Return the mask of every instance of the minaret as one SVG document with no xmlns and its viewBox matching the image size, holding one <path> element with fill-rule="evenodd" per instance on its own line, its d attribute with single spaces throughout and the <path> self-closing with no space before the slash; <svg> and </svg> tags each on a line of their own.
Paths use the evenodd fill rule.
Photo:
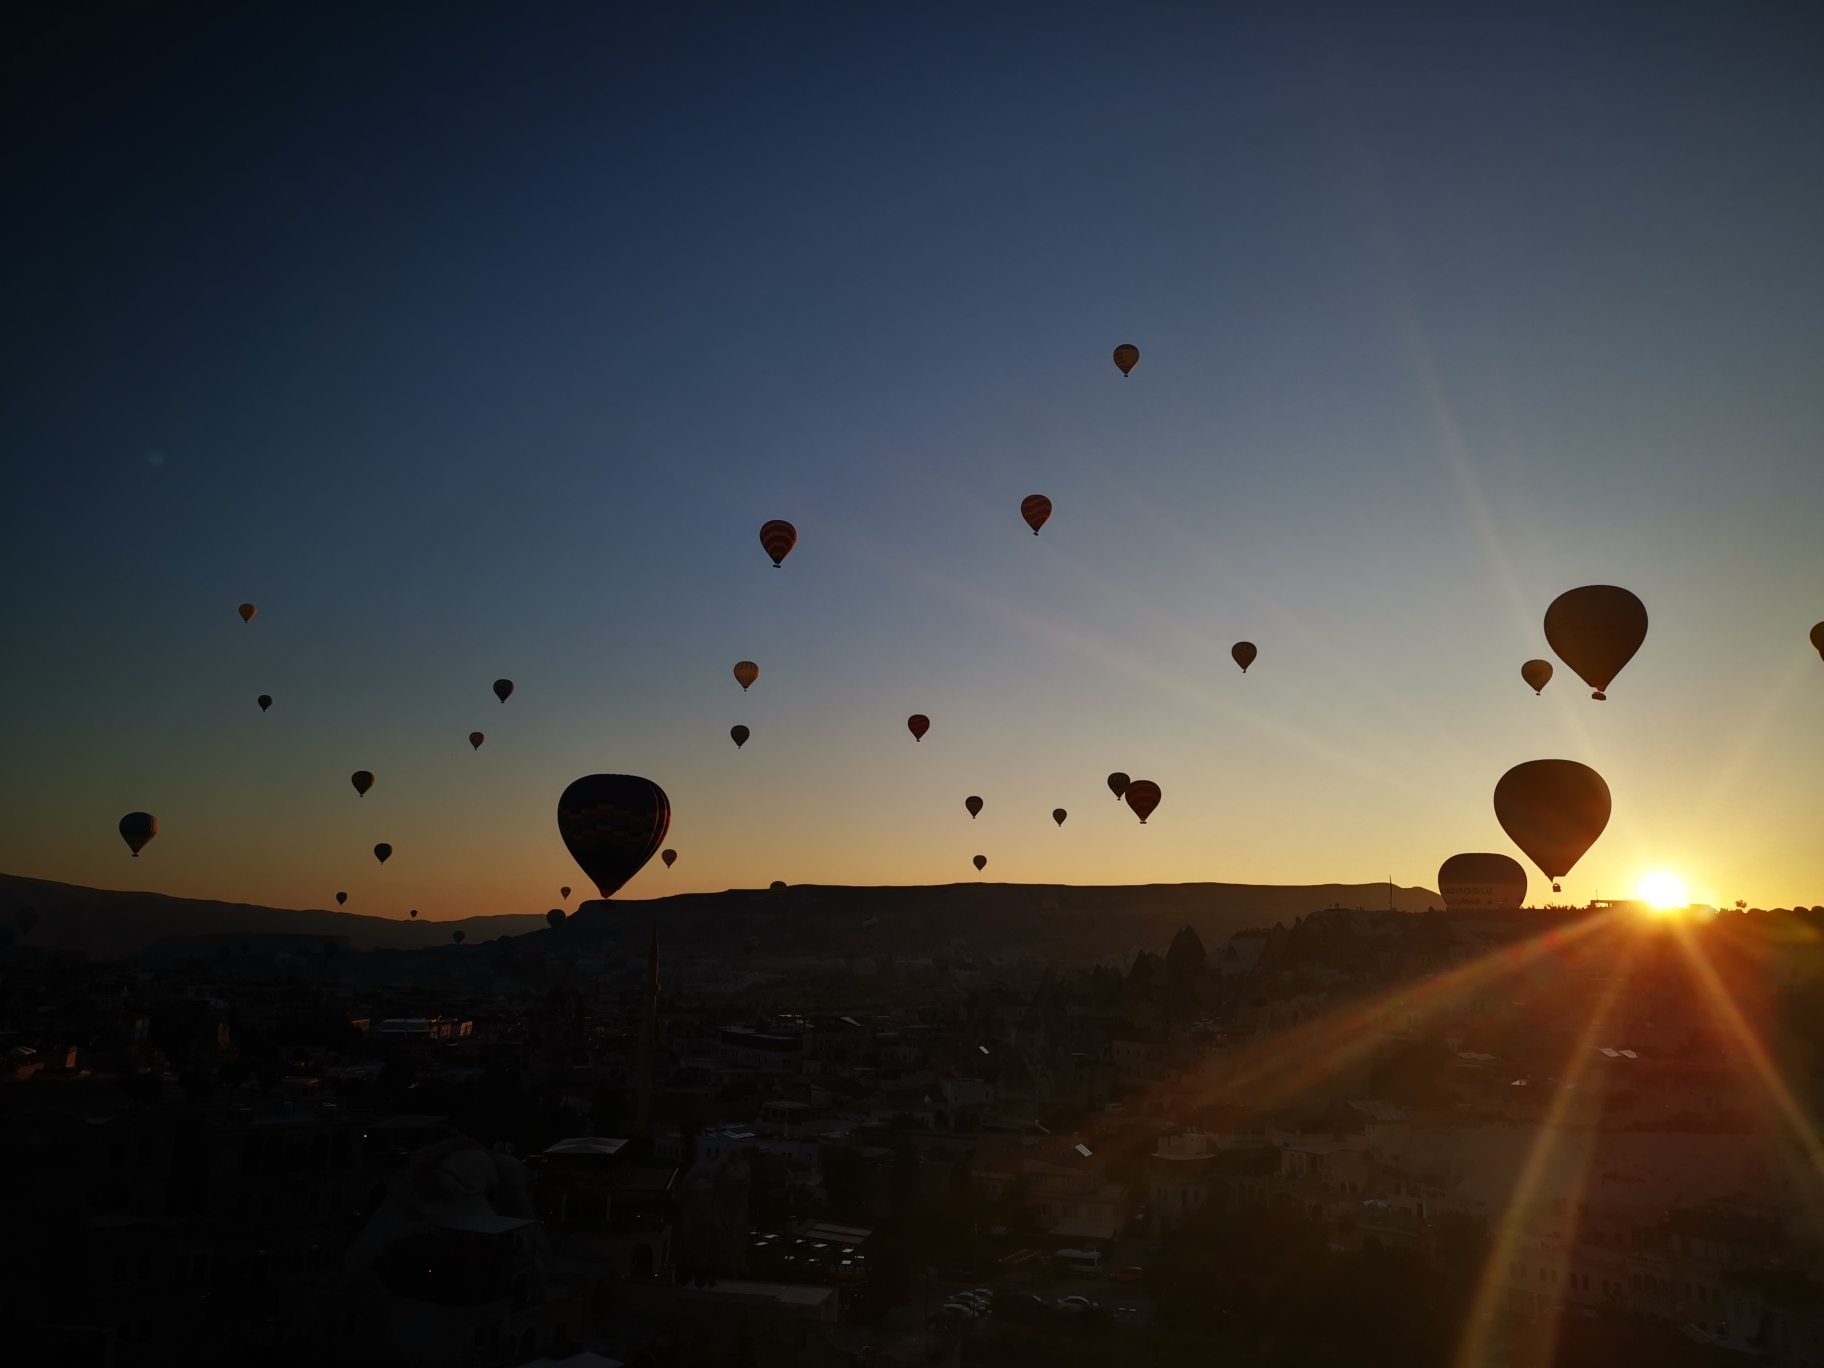
<svg viewBox="0 0 1824 1368">
<path fill-rule="evenodd" d="M 647 1138 L 650 1126 L 650 1096 L 658 1031 L 659 965 L 659 950 L 655 925 L 651 939 L 647 971 L 643 988 L 636 1044 L 636 1098 L 635 1131 L 639 1138 Z"/>
</svg>

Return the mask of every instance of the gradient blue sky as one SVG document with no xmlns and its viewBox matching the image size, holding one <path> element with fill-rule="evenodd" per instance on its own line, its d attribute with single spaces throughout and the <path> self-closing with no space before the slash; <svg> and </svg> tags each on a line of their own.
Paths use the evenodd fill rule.
<svg viewBox="0 0 1824 1368">
<path fill-rule="evenodd" d="M 1566 897 L 1626 894 L 1647 870 L 1672 868 L 1705 900 L 1824 903 L 1824 669 L 1805 634 L 1823 616 L 1824 30 L 1813 6 L 1410 7 L 576 7 L 254 8 L 214 21 L 14 16 L 6 61 L 9 180 L 1 421 L 0 870 L 218 898 L 436 917 L 543 909 L 585 881 L 557 840 L 552 809 L 565 782 L 596 769 L 647 774 L 672 795 L 677 868 L 651 865 L 627 896 L 790 882 L 945 882 L 965 878 L 1076 882 L 1432 880 L 1455 850 L 1510 850 L 1488 801 L 1505 768 L 1544 755 L 1592 762 L 1615 792 L 1613 824 L 1566 884 Z M 1601 705 L 1565 670 L 1539 699 L 1517 678 L 1555 593 L 1591 581 L 1630 586 L 1653 615 L 1648 642 Z M 1145 829 L 1102 786 L 1113 768 L 1160 782 L 1165 802 Z M 796 523 L 800 547 L 776 573 L 756 541 L 768 517 Z M 164 829 L 132 862 L 114 823 L 143 807 Z M 1037 541 L 1017 513 L 1035 490 L 1057 506 Z M 1262 648 L 1246 678 L 1227 659 L 1238 637 Z M 1125 340 L 1144 358 L 1125 382 L 1108 357 Z M 744 656 L 764 671 L 745 697 L 728 672 Z M 346 776 L 364 766 L 381 782 L 359 801 Z"/>
</svg>

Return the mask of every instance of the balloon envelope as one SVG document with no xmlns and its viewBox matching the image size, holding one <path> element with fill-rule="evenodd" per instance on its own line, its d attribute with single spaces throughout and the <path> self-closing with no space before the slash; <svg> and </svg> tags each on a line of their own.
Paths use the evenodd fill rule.
<svg viewBox="0 0 1824 1368">
<path fill-rule="evenodd" d="M 789 522 L 782 520 L 771 520 L 764 524 L 760 531 L 760 539 L 764 549 L 771 559 L 776 569 L 796 546 L 797 534 L 795 527 Z"/>
<path fill-rule="evenodd" d="M 1824 620 L 1813 626 L 1809 634 L 1809 641 L 1819 653 L 1824 658 Z"/>
<path fill-rule="evenodd" d="M 271 695 L 262 694 L 256 700 L 262 712 L 268 710 L 274 701 Z"/>
<path fill-rule="evenodd" d="M 673 849 L 667 848 L 661 852 L 661 858 L 668 869 L 674 864 L 677 858 L 677 852 Z"/>
<path fill-rule="evenodd" d="M 470 733 L 468 738 L 473 749 L 479 749 L 480 745 L 485 741 L 485 735 L 478 731 Z"/>
<path fill-rule="evenodd" d="M 376 781 L 374 773 L 363 770 L 358 770 L 351 775 L 351 783 L 359 796 L 364 796 L 374 785 Z"/>
<path fill-rule="evenodd" d="M 452 942 L 459 945 L 465 940 L 465 932 L 459 929 L 452 932 Z"/>
<path fill-rule="evenodd" d="M 742 747 L 752 734 L 746 726 L 737 724 L 731 728 L 730 734 L 738 749 Z"/>
<path fill-rule="evenodd" d="M 560 927 L 566 919 L 565 909 L 555 908 L 548 911 L 546 915 L 547 922 L 554 929 Z"/>
<path fill-rule="evenodd" d="M 250 603 L 243 603 L 238 610 L 240 616 L 244 622 L 250 622 L 257 613 L 257 607 Z"/>
<path fill-rule="evenodd" d="M 515 686 L 511 680 L 503 678 L 495 681 L 493 685 L 493 691 L 499 700 L 503 703 L 512 695 Z"/>
<path fill-rule="evenodd" d="M 661 845 L 671 820 L 669 801 L 662 788 L 648 779 L 632 775 L 600 774 L 581 777 L 567 787 L 558 802 L 557 817 L 560 833 L 574 859 L 595 884 L 603 898 L 610 898 L 639 871 Z"/>
<path fill-rule="evenodd" d="M 1600 699 L 1613 679 L 1640 648 L 1648 631 L 1648 615 L 1643 603 L 1627 589 L 1608 585 L 1590 585 L 1567 591 L 1552 602 L 1544 617 L 1544 633 L 1554 652 L 1584 680 Z"/>
<path fill-rule="evenodd" d="M 971 795 L 965 799 L 965 806 L 973 820 L 983 808 L 983 800 L 978 796 Z"/>
<path fill-rule="evenodd" d="M 1119 802 L 1130 784 L 1129 776 L 1122 772 L 1114 772 L 1107 777 L 1107 785 Z"/>
<path fill-rule="evenodd" d="M 1258 651 L 1254 643 L 1242 641 L 1234 644 L 1231 650 L 1231 655 L 1244 674 L 1257 657 Z"/>
<path fill-rule="evenodd" d="M 1060 826 L 1064 823 L 1068 815 L 1065 809 L 1059 808 L 1053 810 L 1052 815 L 1056 824 Z"/>
<path fill-rule="evenodd" d="M 1539 694 L 1550 680 L 1554 672 L 1551 663 L 1541 659 L 1533 659 L 1525 662 L 1521 668 L 1522 679 Z"/>
<path fill-rule="evenodd" d="M 973 857 L 973 863 L 975 868 L 979 871 L 985 868 L 987 861 L 985 856 L 978 854 Z"/>
<path fill-rule="evenodd" d="M 1452 912 L 1482 910 L 1510 911 L 1518 909 L 1525 900 L 1528 884 L 1525 869 L 1508 855 L 1495 853 L 1468 853 L 1454 855 L 1445 861 L 1438 872 L 1438 886 L 1447 910 Z"/>
<path fill-rule="evenodd" d="M 914 714 L 908 718 L 907 725 L 909 730 L 916 740 L 920 740 L 929 731 L 930 721 L 928 717 L 922 714 Z"/>
<path fill-rule="evenodd" d="M 752 661 L 743 660 L 736 663 L 733 669 L 734 676 L 745 692 L 756 680 L 760 673 L 759 667 Z"/>
<path fill-rule="evenodd" d="M 1052 503 L 1046 496 L 1035 494 L 1029 496 L 1022 501 L 1021 512 L 1023 518 L 1036 536 L 1051 514 L 1052 510 Z"/>
<path fill-rule="evenodd" d="M 1555 880 L 1568 873 L 1605 829 L 1613 804 L 1607 784 L 1592 768 L 1570 760 L 1550 759 L 1527 762 L 1510 769 L 1497 783 L 1493 797 L 1496 817 L 1510 838 L 1549 877 Z"/>
<path fill-rule="evenodd" d="M 340 891 L 335 895 L 338 905 L 345 905 L 348 894 L 344 891 Z"/>
<path fill-rule="evenodd" d="M 566 898 L 570 897 L 571 890 L 569 886 L 560 887 L 560 896 Z"/>
<path fill-rule="evenodd" d="M 417 909 L 411 909 L 408 914 L 409 919 L 415 920 L 418 914 Z"/>
<path fill-rule="evenodd" d="M 390 844 L 383 842 L 375 845 L 373 852 L 378 861 L 384 864 L 393 852 L 393 848 Z"/>
<path fill-rule="evenodd" d="M 1114 349 L 1113 356 L 1114 361 L 1125 377 L 1129 374 L 1138 362 L 1140 354 L 1137 347 L 1131 344 L 1121 344 Z"/>
<path fill-rule="evenodd" d="M 133 856 L 137 857 L 146 844 L 157 835 L 159 827 L 155 815 L 143 812 L 132 812 L 121 818 L 118 827 L 119 833 L 128 845 Z"/>
<path fill-rule="evenodd" d="M 1129 782 L 1123 795 L 1130 807 L 1144 824 L 1160 802 L 1162 793 L 1158 785 L 1150 781 L 1136 779 Z"/>
</svg>

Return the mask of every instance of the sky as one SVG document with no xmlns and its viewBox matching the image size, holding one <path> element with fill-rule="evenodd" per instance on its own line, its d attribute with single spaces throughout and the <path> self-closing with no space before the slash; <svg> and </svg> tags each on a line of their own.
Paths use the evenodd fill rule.
<svg viewBox="0 0 1824 1368">
<path fill-rule="evenodd" d="M 1058 883 L 1394 881 L 1431 887 L 1450 853 L 1515 850 L 1493 817 L 1494 782 L 1523 760 L 1571 757 L 1606 776 L 1615 812 L 1560 899 L 1629 896 L 1645 873 L 1672 870 L 1706 903 L 1824 904 L 1824 665 L 1805 637 L 1824 614 L 1824 220 L 1824 18 L 1802 6 L 473 6 L 11 9 L 1 50 L 10 204 L 0 224 L 0 635 L 0 871 L 83 884 L 261 903 L 431 918 L 542 910 L 587 887 L 555 831 L 555 799 L 572 778 L 599 771 L 647 775 L 670 794 L 675 868 L 652 862 L 623 897 L 791 883 L 944 883 L 974 879 Z M 1628 586 L 1650 611 L 1647 642 L 1599 704 L 1563 665 L 1540 697 L 1519 680 L 1553 596 L 1587 582 Z M 1144 827 L 1104 787 L 1113 769 L 1158 782 L 1164 801 Z M 795 523 L 799 546 L 775 571 L 756 535 L 771 517 Z M 161 833 L 135 861 L 115 828 L 134 809 L 155 813 Z M 1018 509 L 1036 491 L 1056 510 L 1035 540 Z M 1109 357 L 1125 341 L 1142 355 L 1125 380 Z M 1228 657 L 1240 638 L 1260 647 L 1245 676 Z M 745 695 L 730 672 L 744 658 L 763 672 Z"/>
</svg>

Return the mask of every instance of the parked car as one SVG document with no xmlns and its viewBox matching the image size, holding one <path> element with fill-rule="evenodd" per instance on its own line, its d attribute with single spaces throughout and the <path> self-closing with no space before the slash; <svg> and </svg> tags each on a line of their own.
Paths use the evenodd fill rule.
<svg viewBox="0 0 1824 1368">
<path fill-rule="evenodd" d="M 1081 1295 L 1071 1295 L 1059 1299 L 1056 1304 L 1058 1309 L 1074 1314 L 1085 1314 L 1092 1311 L 1099 1310 L 1099 1304 Z"/>
<path fill-rule="evenodd" d="M 1144 1269 L 1139 1266 L 1127 1266 L 1116 1271 L 1112 1276 L 1115 1282 L 1124 1283 L 1138 1283 L 1144 1280 Z"/>
<path fill-rule="evenodd" d="M 948 1318 L 966 1323 L 972 1323 L 980 1319 L 980 1312 L 972 1306 L 956 1301 L 944 1303 L 940 1313 Z"/>
</svg>

